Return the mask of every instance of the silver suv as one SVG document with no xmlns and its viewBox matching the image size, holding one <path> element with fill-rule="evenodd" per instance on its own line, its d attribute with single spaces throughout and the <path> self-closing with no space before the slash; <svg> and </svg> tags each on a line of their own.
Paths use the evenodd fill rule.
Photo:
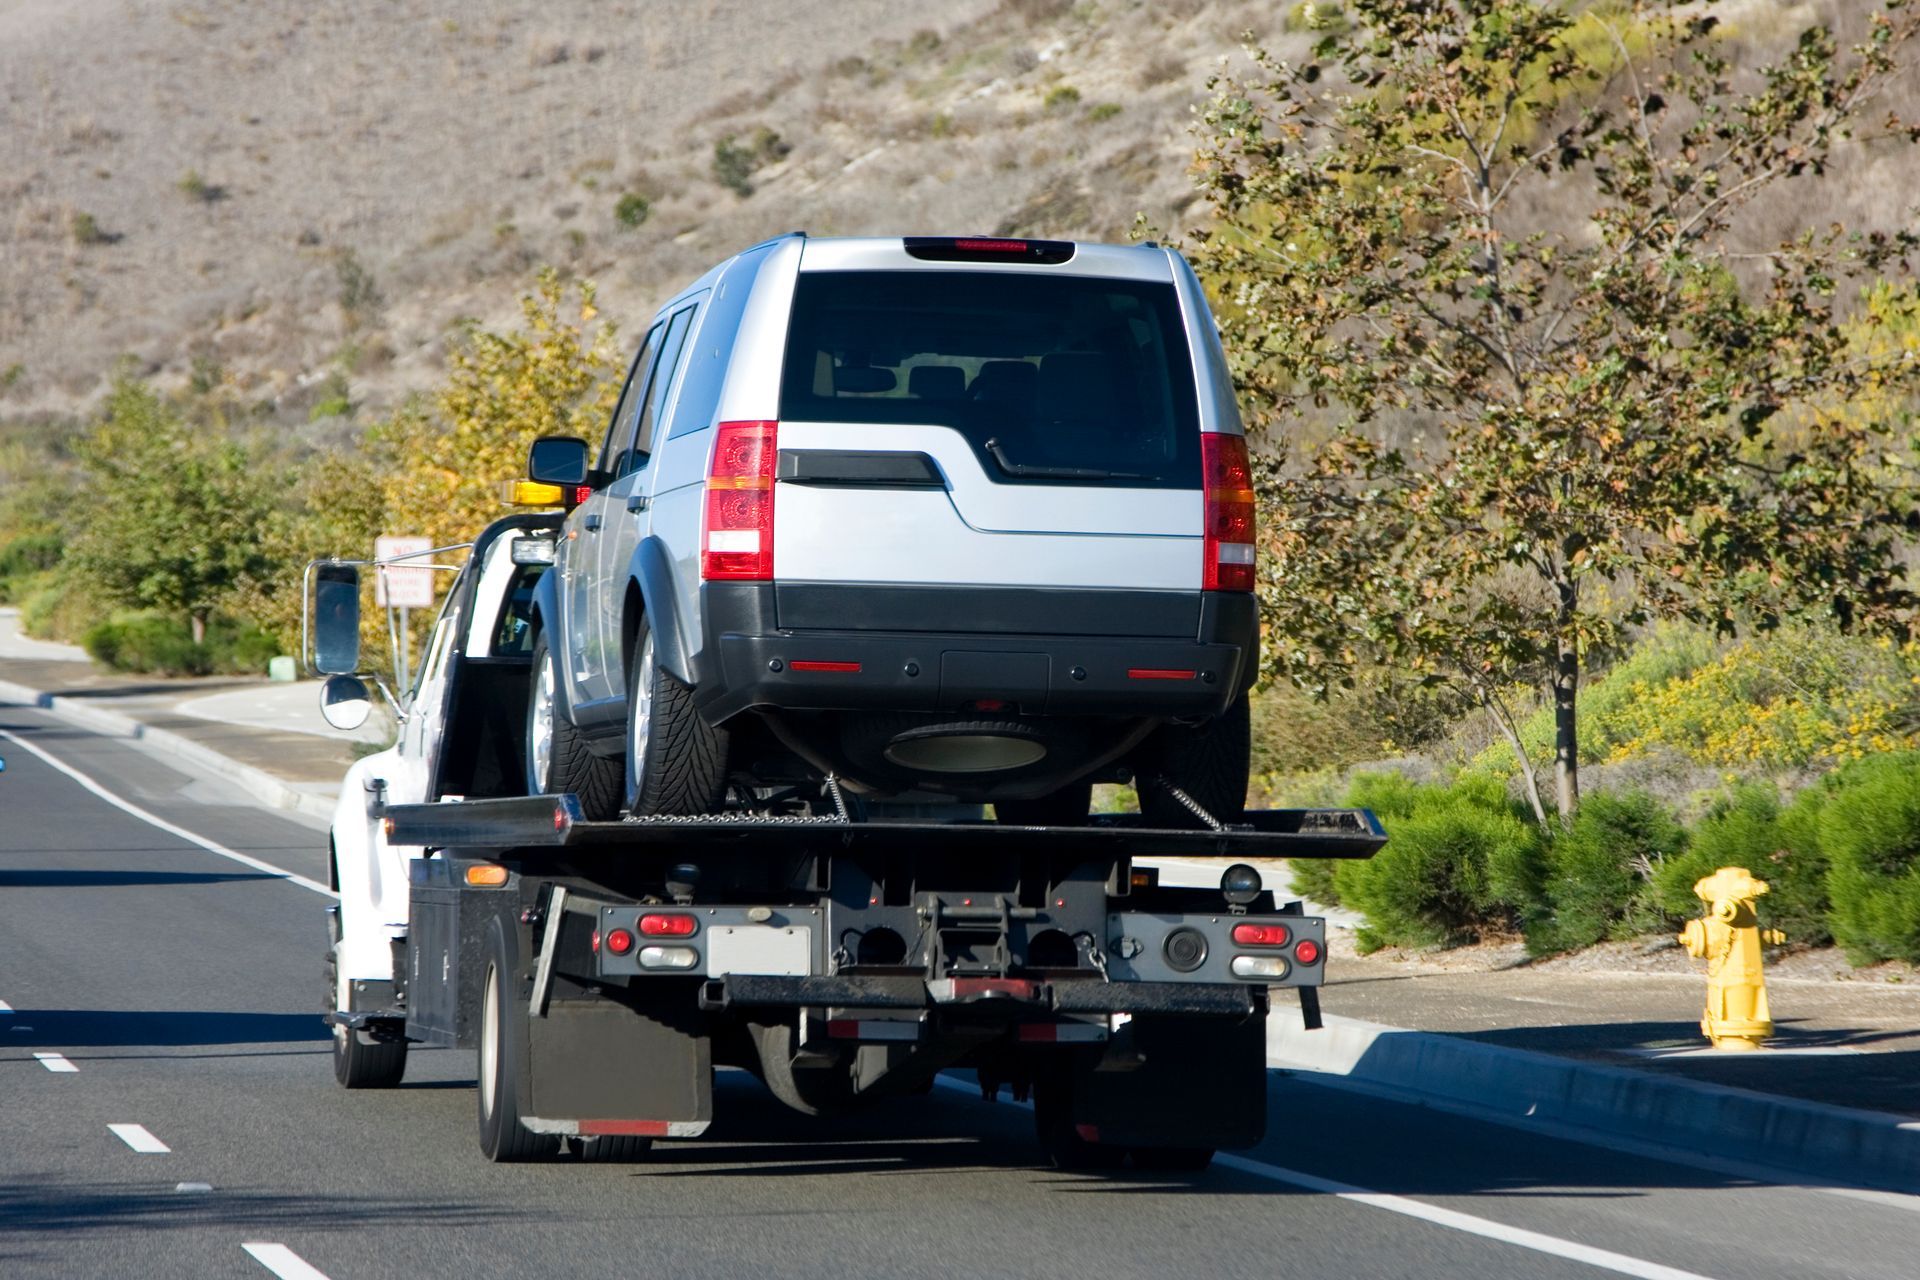
<svg viewBox="0 0 1920 1280">
<path fill-rule="evenodd" d="M 571 501 L 554 571 L 539 584 L 526 754 L 530 792 L 575 791 L 590 815 L 714 812 L 733 799 L 818 787 L 829 775 L 859 795 L 994 803 L 1000 821 L 1071 822 L 1086 816 L 1091 782 L 1135 776 L 1146 813 L 1168 825 L 1195 820 L 1181 792 L 1215 815 L 1240 812 L 1249 758 L 1246 692 L 1257 670 L 1253 494 L 1247 451 L 1216 329 L 1192 269 L 1166 247 L 939 237 L 812 239 L 796 233 L 751 248 L 714 268 L 662 308 L 640 347 L 597 455 L 579 438 L 545 437 L 530 451 L 531 478 L 562 485 Z"/>
</svg>

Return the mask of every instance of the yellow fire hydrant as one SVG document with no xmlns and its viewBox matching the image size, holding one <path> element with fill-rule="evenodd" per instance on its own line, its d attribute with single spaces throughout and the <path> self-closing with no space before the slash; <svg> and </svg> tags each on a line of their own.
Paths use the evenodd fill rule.
<svg viewBox="0 0 1920 1280">
<path fill-rule="evenodd" d="M 1769 886 L 1740 867 L 1724 867 L 1695 883 L 1694 891 L 1707 905 L 1706 917 L 1689 921 L 1679 938 L 1691 957 L 1708 960 L 1708 992 L 1701 1028 L 1717 1050 L 1753 1051 L 1772 1034 L 1773 1026 L 1764 982 L 1762 947 L 1785 942 L 1781 931 L 1759 929 L 1754 901 L 1769 891 Z"/>
</svg>

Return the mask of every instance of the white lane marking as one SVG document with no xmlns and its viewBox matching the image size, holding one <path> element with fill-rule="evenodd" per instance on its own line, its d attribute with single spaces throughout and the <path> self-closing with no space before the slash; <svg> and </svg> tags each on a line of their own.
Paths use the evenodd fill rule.
<svg viewBox="0 0 1920 1280">
<path fill-rule="evenodd" d="M 176 1184 L 174 1189 L 176 1193 L 187 1193 L 191 1194 L 210 1193 L 213 1189 L 210 1183 L 195 1181 L 184 1181 Z"/>
<path fill-rule="evenodd" d="M 180 827 L 110 792 L 92 778 L 56 758 L 38 746 L 5 730 L 0 730 L 0 736 L 27 751 L 111 805 L 155 827 L 212 853 L 298 885 L 331 898 L 337 898 L 338 894 L 321 883 L 239 852 Z"/>
<path fill-rule="evenodd" d="M 11 1015 L 14 1011 L 11 1005 L 4 1000 L 0 1000 L 0 1014 Z"/>
<path fill-rule="evenodd" d="M 170 1153 L 170 1148 L 143 1126 L 135 1123 L 113 1123 L 108 1126 L 110 1131 L 134 1151 L 147 1154 Z"/>
<path fill-rule="evenodd" d="M 1646 1280 L 1708 1280 L 1699 1274 L 1509 1225 L 1397 1195 L 1381 1193 L 1223 1152 L 1215 1157 L 1215 1164 L 1257 1177 L 1292 1185 L 1470 1234 Z"/>
<path fill-rule="evenodd" d="M 1392 1194 L 1381 1193 L 1227 1153 L 1216 1154 L 1214 1164 L 1244 1173 L 1334 1196 L 1344 1200 L 1426 1221 L 1432 1224 L 1647 1280 L 1711 1280 L 1703 1275 L 1489 1220 Z M 979 1097 L 978 1088 L 942 1074 L 935 1079 L 938 1085 Z M 1030 1108 L 1029 1103 L 1014 1104 Z"/>
<path fill-rule="evenodd" d="M 76 1073 L 79 1069 L 63 1055 L 58 1053 L 37 1052 L 33 1055 L 47 1071 L 57 1073 Z"/>
<path fill-rule="evenodd" d="M 255 1242 L 242 1244 L 243 1250 L 282 1280 L 329 1280 L 326 1275 L 302 1259 L 284 1244 Z"/>
</svg>

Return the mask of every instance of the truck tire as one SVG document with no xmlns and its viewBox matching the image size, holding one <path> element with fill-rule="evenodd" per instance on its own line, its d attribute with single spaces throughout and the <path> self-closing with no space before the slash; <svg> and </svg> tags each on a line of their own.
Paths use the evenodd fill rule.
<svg viewBox="0 0 1920 1280">
<path fill-rule="evenodd" d="M 595 756 L 558 705 L 556 665 L 548 645 L 548 633 L 543 630 L 535 639 L 525 733 L 526 788 L 529 795 L 574 793 L 587 819 L 597 821 L 617 819 L 620 796 L 620 762 Z"/>
<path fill-rule="evenodd" d="M 721 809 L 725 793 L 728 734 L 705 723 L 694 706 L 691 689 L 659 666 L 649 623 L 642 617 L 636 637 L 629 680 L 625 790 L 626 808 L 634 816 L 711 814 Z"/>
<path fill-rule="evenodd" d="M 567 1146 L 582 1163 L 632 1163 L 643 1159 L 651 1150 L 654 1139 L 633 1135 L 605 1135 L 584 1139 L 569 1139 Z"/>
<path fill-rule="evenodd" d="M 1238 821 L 1244 812 L 1250 764 L 1250 716 L 1248 699 L 1244 694 L 1219 716 L 1196 726 L 1168 724 L 1149 737 L 1135 760 L 1136 781 L 1141 811 L 1152 826 L 1178 829 L 1199 827 L 1204 824 L 1157 781 L 1162 778 L 1173 783 L 1223 823 Z"/>
<path fill-rule="evenodd" d="M 1064 1068 L 1035 1079 L 1032 1098 L 1037 1139 L 1051 1167 L 1063 1171 L 1100 1171 L 1117 1169 L 1123 1164 L 1128 1153 L 1125 1147 L 1104 1146 L 1083 1136 L 1074 1123 L 1072 1073 Z"/>
<path fill-rule="evenodd" d="M 1177 1173 L 1196 1173 L 1206 1170 L 1214 1158 L 1215 1150 L 1211 1148 L 1187 1147 L 1148 1148 L 1135 1147 L 1131 1152 L 1134 1166 L 1143 1171 Z"/>
<path fill-rule="evenodd" d="M 1092 782 L 1085 781 L 1071 784 L 1047 795 L 1031 799 L 994 802 L 995 820 L 1003 825 L 1042 826 L 1081 826 L 1086 824 L 1091 804 Z"/>
<path fill-rule="evenodd" d="M 480 1147 L 487 1158 L 499 1164 L 549 1159 L 558 1150 L 555 1136 L 532 1133 L 521 1122 L 520 1099 L 530 1054 L 523 1002 L 515 998 L 516 945 L 510 926 L 497 916 L 488 924 L 486 950 L 487 966 L 481 989 L 478 1061 L 478 1111 Z"/>
<path fill-rule="evenodd" d="M 361 1040 L 359 1033 L 345 1026 L 334 1025 L 332 1054 L 335 1078 L 338 1084 L 347 1089 L 393 1088 L 401 1082 L 406 1066 L 408 1044 L 404 1039 L 388 1042 L 367 1042 Z M 337 962 L 334 952 L 329 950 L 326 969 L 330 995 L 329 1007 L 338 1003 Z"/>
</svg>

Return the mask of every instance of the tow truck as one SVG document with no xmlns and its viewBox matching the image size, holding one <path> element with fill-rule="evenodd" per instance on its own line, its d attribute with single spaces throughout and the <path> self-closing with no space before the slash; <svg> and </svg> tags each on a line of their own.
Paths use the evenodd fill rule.
<svg viewBox="0 0 1920 1280">
<path fill-rule="evenodd" d="M 853 794 L 830 775 L 812 786 L 742 794 L 720 815 L 588 821 L 574 795 L 527 795 L 515 744 L 531 664 L 534 586 L 552 560 L 558 513 L 507 515 L 466 547 L 410 691 L 389 694 L 401 721 L 397 745 L 350 768 L 333 822 L 329 1001 L 336 1079 L 348 1089 L 398 1085 L 410 1044 L 477 1050 L 478 1145 L 492 1161 L 641 1159 L 657 1140 L 698 1138 L 713 1121 L 715 1069 L 744 1068 L 794 1110 L 829 1117 L 881 1098 L 928 1092 L 941 1072 L 971 1070 L 984 1096 L 1031 1100 L 1041 1150 L 1059 1168 L 1204 1169 L 1217 1149 L 1252 1146 L 1265 1132 L 1265 1026 L 1275 991 L 1293 991 L 1311 1028 L 1326 964 L 1326 923 L 1264 887 L 1254 860 L 1371 857 L 1386 837 L 1368 810 L 1255 810 L 1218 818 L 1195 805 L 1192 829 L 1149 828 L 1138 815 L 1099 815 L 1076 827 L 1005 826 L 966 806 L 916 807 Z M 358 725 L 372 706 L 358 644 L 363 561 L 323 560 L 307 567 L 308 664 L 324 677 L 322 708 L 336 726 Z M 1217 887 L 1162 884 L 1156 859 L 1219 865 Z M 519 481 L 520 502 L 556 499 Z"/>
</svg>

